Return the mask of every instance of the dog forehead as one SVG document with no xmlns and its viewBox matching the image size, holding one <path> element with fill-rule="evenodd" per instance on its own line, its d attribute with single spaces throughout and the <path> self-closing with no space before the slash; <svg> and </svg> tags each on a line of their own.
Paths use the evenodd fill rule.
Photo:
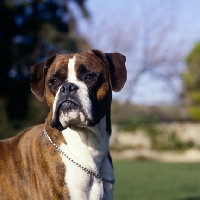
<svg viewBox="0 0 200 200">
<path fill-rule="evenodd" d="M 66 68 L 67 70 L 68 66 L 69 60 L 73 58 L 73 55 L 69 55 L 71 54 L 67 55 L 57 55 L 55 59 L 51 65 L 50 69 L 49 70 L 50 73 L 54 72 L 60 69 L 61 68 Z"/>
<path fill-rule="evenodd" d="M 93 71 L 101 72 L 106 71 L 107 71 L 107 68 L 106 68 L 104 63 L 96 56 L 95 55 L 88 52 L 85 52 L 78 54 L 74 56 L 75 63 L 74 61 L 75 66 L 75 70 L 76 70 L 82 66 L 84 65 L 84 66 Z"/>
<path fill-rule="evenodd" d="M 71 54 L 61 55 L 57 55 L 57 56 L 54 61 L 51 65 L 50 69 L 48 71 L 48 75 L 52 74 L 61 69 L 68 71 L 69 65 L 71 65 L 73 63 L 73 67 L 77 75 L 80 73 L 79 69 L 83 66 L 88 67 L 86 68 L 92 71 L 101 72 L 99 73 L 105 72 L 107 71 L 104 63 L 94 55 L 87 52 L 83 52 L 81 53 Z M 74 60 L 71 63 L 70 61 Z"/>
<path fill-rule="evenodd" d="M 52 64 L 51 64 L 49 69 L 48 69 L 46 77 L 47 79 L 53 75 L 56 75 L 57 73 L 65 75 L 68 73 L 68 67 L 70 59 L 73 59 L 74 55 L 72 54 L 67 54 L 65 55 L 57 55 L 55 59 Z"/>
</svg>

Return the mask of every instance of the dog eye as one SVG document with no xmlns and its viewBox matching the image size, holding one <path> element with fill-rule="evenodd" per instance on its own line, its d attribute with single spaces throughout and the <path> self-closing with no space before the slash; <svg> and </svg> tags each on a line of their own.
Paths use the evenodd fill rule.
<svg viewBox="0 0 200 200">
<path fill-rule="evenodd" d="M 53 86 L 57 84 L 57 80 L 55 79 L 51 79 L 49 82 L 50 85 Z"/>
<path fill-rule="evenodd" d="M 85 77 L 85 79 L 91 81 L 95 81 L 97 78 L 97 74 L 95 73 L 89 73 L 91 74 L 87 74 Z"/>
</svg>

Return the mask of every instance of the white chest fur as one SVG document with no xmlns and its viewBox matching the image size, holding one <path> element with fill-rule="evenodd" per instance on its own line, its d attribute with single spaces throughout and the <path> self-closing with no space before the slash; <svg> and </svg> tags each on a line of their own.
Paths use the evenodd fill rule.
<svg viewBox="0 0 200 200">
<path fill-rule="evenodd" d="M 60 147 L 63 151 L 67 153 L 73 160 L 92 171 L 108 179 L 112 179 L 114 178 L 112 166 L 107 158 L 109 139 L 109 135 L 106 130 L 105 116 L 100 123 L 89 129 L 87 128 L 80 128 L 74 127 L 65 129 L 62 133 L 68 145 L 62 144 Z M 70 196 L 72 200 L 99 200 L 103 199 L 108 200 L 113 200 L 113 185 L 109 183 L 104 182 L 88 174 L 80 168 L 75 165 L 62 155 L 62 159 L 66 167 L 65 181 L 69 190 Z"/>
</svg>

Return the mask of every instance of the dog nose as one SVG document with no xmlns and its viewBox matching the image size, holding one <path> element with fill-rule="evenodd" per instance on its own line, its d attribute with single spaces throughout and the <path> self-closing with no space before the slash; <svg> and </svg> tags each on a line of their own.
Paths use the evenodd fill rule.
<svg viewBox="0 0 200 200">
<path fill-rule="evenodd" d="M 60 88 L 60 92 L 66 94 L 73 94 L 77 89 L 78 91 L 78 88 L 75 84 L 71 83 L 67 83 L 65 84 Z"/>
</svg>

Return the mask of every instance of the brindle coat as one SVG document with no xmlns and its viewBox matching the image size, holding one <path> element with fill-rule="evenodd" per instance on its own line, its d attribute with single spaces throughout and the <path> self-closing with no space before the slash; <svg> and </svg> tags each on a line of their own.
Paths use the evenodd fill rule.
<svg viewBox="0 0 200 200">
<path fill-rule="evenodd" d="M 51 126 L 53 101 L 55 96 L 55 92 L 49 89 L 47 81 L 49 76 L 58 68 L 62 66 L 64 67 L 72 55 L 58 56 L 51 56 L 45 63 L 39 63 L 31 68 L 31 89 L 35 96 L 41 101 L 45 98 L 49 106 L 50 111 L 44 125 L 43 124 L 35 126 L 24 131 L 15 137 L 5 140 L 0 141 L 0 199 L 4 200 L 19 199 L 26 199 L 41 200 L 45 199 L 52 200 L 70 199 L 68 189 L 64 180 L 64 177 L 67 169 L 65 167 L 58 152 L 42 134 L 44 129 L 48 132 L 53 141 L 57 141 L 57 145 L 66 142 L 60 131 Z M 88 52 L 77 54 L 77 59 L 79 63 L 84 62 L 88 62 L 86 58 L 89 56 L 94 67 L 99 70 L 100 73 L 104 73 L 102 81 L 98 87 L 94 88 L 94 97 L 100 105 L 98 105 L 101 109 L 97 111 L 100 118 L 105 115 L 107 115 L 107 129 L 109 133 L 111 133 L 110 116 L 111 90 L 118 91 L 122 88 L 126 80 L 125 59 L 123 55 L 117 53 L 109 54 L 104 54 L 100 51 L 94 50 Z M 107 68 L 106 70 L 102 70 L 102 67 Z M 110 158 L 109 153 L 108 156 Z"/>
</svg>

